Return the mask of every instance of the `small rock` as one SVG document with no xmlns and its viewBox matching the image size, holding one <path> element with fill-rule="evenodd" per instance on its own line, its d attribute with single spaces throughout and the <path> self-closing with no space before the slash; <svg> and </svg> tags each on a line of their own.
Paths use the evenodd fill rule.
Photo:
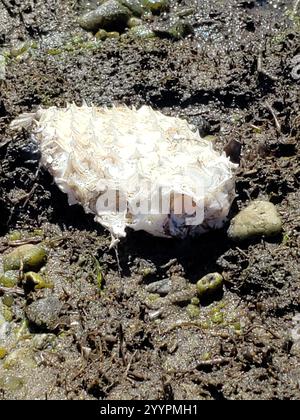
<svg viewBox="0 0 300 420">
<path fill-rule="evenodd" d="M 124 30 L 131 15 L 131 11 L 126 7 L 121 4 L 115 0 L 109 0 L 104 3 L 95 9 L 83 15 L 79 20 L 80 26 L 87 31 L 96 32 L 101 28 L 107 30 L 111 31 L 118 30 Z"/>
<path fill-rule="evenodd" d="M 9 391 L 11 392 L 19 390 L 24 385 L 24 381 L 22 377 L 16 376 L 7 375 L 3 375 L 1 376 L 0 377 L 0 388 L 4 389 L 5 391 Z"/>
<path fill-rule="evenodd" d="M 170 303 L 178 305 L 181 305 L 192 300 L 196 292 L 194 285 L 193 286 L 184 288 L 182 290 L 176 291 L 169 295 L 169 299 Z"/>
<path fill-rule="evenodd" d="M 110 31 L 112 32 L 107 32 L 107 38 L 112 39 L 118 39 L 120 36 L 119 32 L 115 31 Z"/>
<path fill-rule="evenodd" d="M 107 37 L 108 32 L 103 29 L 99 29 L 95 35 L 95 37 L 98 41 L 99 40 L 103 41 L 108 38 Z"/>
<path fill-rule="evenodd" d="M 199 298 L 203 298 L 211 296 L 222 290 L 223 282 L 223 278 L 221 274 L 217 273 L 210 273 L 201 278 L 197 283 L 196 286 Z"/>
<path fill-rule="evenodd" d="M 40 274 L 33 272 L 29 272 L 25 274 L 25 278 L 24 279 L 27 285 L 33 285 L 34 289 L 36 290 L 46 288 L 53 288 L 53 284 L 52 283 L 45 280 Z"/>
<path fill-rule="evenodd" d="M 193 26 L 192 28 L 191 24 L 186 21 L 181 19 L 176 19 L 175 22 L 173 18 L 168 22 L 163 22 L 155 27 L 154 30 L 155 34 L 163 38 L 169 38 L 175 40 L 179 40 L 185 38 L 185 37 L 194 33 Z"/>
<path fill-rule="evenodd" d="M 173 39 L 178 40 L 182 39 L 194 33 L 193 26 L 192 28 L 191 24 L 186 21 L 180 19 L 172 25 L 169 29 L 169 33 L 170 35 Z"/>
<path fill-rule="evenodd" d="M 143 5 L 143 1 L 141 0 L 119 0 L 119 3 L 128 8 L 133 14 L 134 15 L 139 17 L 142 16 L 142 15 L 144 11 Z"/>
<path fill-rule="evenodd" d="M 200 302 L 199 298 L 197 297 L 193 297 L 191 300 L 191 304 L 197 306 L 199 306 Z"/>
<path fill-rule="evenodd" d="M 2 301 L 3 305 L 7 306 L 8 307 L 12 307 L 14 302 L 14 297 L 11 295 L 10 295 L 7 294 L 2 297 Z"/>
<path fill-rule="evenodd" d="M 5 272 L 13 270 L 20 270 L 22 265 L 23 271 L 33 270 L 34 271 L 38 271 L 46 261 L 47 255 L 45 249 L 37 245 L 27 244 L 18 247 L 8 254 L 4 256 L 3 261 L 3 268 Z"/>
<path fill-rule="evenodd" d="M 165 295 L 169 293 L 171 289 L 172 283 L 170 279 L 165 279 L 151 283 L 148 285 L 146 287 L 147 292 L 152 293 L 156 293 L 160 295 Z"/>
<path fill-rule="evenodd" d="M 255 201 L 239 213 L 231 222 L 228 232 L 229 238 L 237 242 L 248 240 L 259 237 L 268 237 L 275 236 L 281 233 L 282 229 L 282 222 L 280 216 L 279 216 L 275 206 L 271 203 L 266 201 Z"/>
<path fill-rule="evenodd" d="M 34 368 L 36 367 L 36 363 L 33 357 L 33 355 L 31 349 L 27 348 L 20 348 L 16 350 L 15 350 L 6 356 L 3 366 L 6 369 L 13 369 L 18 366 L 26 367 L 30 368 Z"/>
<path fill-rule="evenodd" d="M 148 27 L 145 25 L 140 25 L 132 28 L 129 32 L 129 34 L 130 34 L 137 38 L 148 39 L 153 38 L 156 36 L 154 32 Z"/>
<path fill-rule="evenodd" d="M 152 321 L 157 319 L 160 318 L 163 312 L 163 308 L 159 308 L 159 309 L 151 311 L 150 313 L 149 311 L 149 319 Z"/>
<path fill-rule="evenodd" d="M 152 13 L 157 14 L 158 14 L 164 11 L 168 10 L 169 6 L 169 0 L 142 0 L 142 3 L 146 9 L 150 10 Z"/>
<path fill-rule="evenodd" d="M 13 287 L 14 287 L 18 284 L 19 280 L 19 271 L 15 270 L 9 270 L 2 274 L 0 274 L 0 285 L 8 288 Z"/>
<path fill-rule="evenodd" d="M 25 312 L 28 319 L 31 325 L 39 329 L 48 331 L 52 331 L 56 329 L 59 323 L 59 317 L 62 306 L 62 304 L 58 298 L 52 296 L 50 297 L 41 299 L 36 301 L 32 303 L 26 308 Z"/>
<path fill-rule="evenodd" d="M 212 313 L 211 321 L 215 324 L 222 324 L 224 321 L 224 314 L 221 312 L 217 312 L 213 314 Z"/>
<path fill-rule="evenodd" d="M 127 24 L 128 28 L 131 28 L 139 26 L 143 24 L 143 21 L 140 19 L 136 17 L 131 17 L 133 18 L 130 18 Z"/>
</svg>

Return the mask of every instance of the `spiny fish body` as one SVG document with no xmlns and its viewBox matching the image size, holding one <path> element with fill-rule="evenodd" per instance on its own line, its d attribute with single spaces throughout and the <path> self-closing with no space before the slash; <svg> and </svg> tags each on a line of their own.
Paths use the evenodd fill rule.
<svg viewBox="0 0 300 420">
<path fill-rule="evenodd" d="M 167 237 L 183 237 L 198 235 L 208 230 L 222 227 L 225 221 L 235 195 L 235 176 L 236 167 L 226 156 L 215 151 L 210 141 L 200 137 L 199 132 L 184 119 L 167 116 L 145 105 L 138 109 L 121 106 L 105 108 L 84 105 L 79 107 L 73 104 L 63 108 L 51 107 L 47 109 L 40 109 L 35 113 L 21 115 L 12 122 L 11 129 L 27 128 L 39 144 L 42 164 L 52 175 L 59 188 L 68 195 L 69 204 L 81 203 L 86 212 L 95 214 L 95 220 L 110 230 L 114 239 L 126 236 L 126 226 L 136 230 L 143 230 L 156 236 Z M 109 200 L 115 196 L 115 205 Z M 185 201 L 190 204 L 184 205 L 179 206 Z"/>
</svg>

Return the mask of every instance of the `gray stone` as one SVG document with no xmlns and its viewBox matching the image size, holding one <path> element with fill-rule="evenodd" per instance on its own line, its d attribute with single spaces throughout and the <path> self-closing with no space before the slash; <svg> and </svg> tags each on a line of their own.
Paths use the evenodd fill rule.
<svg viewBox="0 0 300 420">
<path fill-rule="evenodd" d="M 136 16 L 137 16 L 141 17 L 144 11 L 143 5 L 141 0 L 119 0 L 120 3 L 125 6 Z"/>
<path fill-rule="evenodd" d="M 152 13 L 157 14 L 162 13 L 160 12 L 166 11 L 169 7 L 169 0 L 142 0 L 142 3 L 146 9 L 150 10 Z"/>
<path fill-rule="evenodd" d="M 170 279 L 164 279 L 149 284 L 149 285 L 146 286 L 146 291 L 150 293 L 157 293 L 161 295 L 167 294 L 169 293 L 171 289 L 172 283 Z"/>
<path fill-rule="evenodd" d="M 282 229 L 282 222 L 276 208 L 272 203 L 265 201 L 255 201 L 240 212 L 231 222 L 228 232 L 229 238 L 237 242 L 248 240 L 259 237 L 268 237 L 275 236 L 281 233 Z"/>
<path fill-rule="evenodd" d="M 203 277 L 197 282 L 196 286 L 199 297 L 200 298 L 201 298 L 215 294 L 221 290 L 222 290 L 223 282 L 223 278 L 221 274 L 217 273 L 209 273 Z"/>
<path fill-rule="evenodd" d="M 146 39 L 153 38 L 155 37 L 155 33 L 150 28 L 145 25 L 140 25 L 132 28 L 129 33 L 135 37 L 138 38 Z"/>
<path fill-rule="evenodd" d="M 62 306 L 62 304 L 58 298 L 53 296 L 41 299 L 34 302 L 27 307 L 25 312 L 28 319 L 32 326 L 38 329 L 43 330 L 52 331 L 56 329 L 59 323 L 59 317 Z"/>
<path fill-rule="evenodd" d="M 194 33 L 193 27 L 192 27 L 190 23 L 184 20 L 175 18 L 177 19 L 174 20 L 173 18 L 166 22 L 162 22 L 156 25 L 153 29 L 156 35 L 162 38 L 170 38 L 175 40 L 179 40 L 184 38 Z"/>
<path fill-rule="evenodd" d="M 126 7 L 122 5 L 116 0 L 109 0 L 104 3 L 95 9 L 87 13 L 80 17 L 79 22 L 81 27 L 87 31 L 96 32 L 101 28 L 110 31 L 118 30 L 117 31 L 123 30 L 126 26 L 128 21 L 131 16 L 131 11 Z"/>
</svg>

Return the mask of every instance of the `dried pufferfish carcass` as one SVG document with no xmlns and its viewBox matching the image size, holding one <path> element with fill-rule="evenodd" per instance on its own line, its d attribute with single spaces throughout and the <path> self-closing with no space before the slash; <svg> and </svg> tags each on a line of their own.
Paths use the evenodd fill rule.
<svg viewBox="0 0 300 420">
<path fill-rule="evenodd" d="M 126 236 L 126 226 L 136 230 L 143 230 L 157 236 L 166 237 L 182 237 L 200 234 L 208 230 L 222 227 L 226 218 L 235 195 L 235 183 L 234 176 L 237 165 L 232 164 L 226 156 L 215 151 L 209 141 L 201 138 L 197 130 L 182 119 L 166 116 L 148 106 L 143 106 L 139 109 L 122 106 L 106 108 L 84 106 L 68 105 L 64 108 L 51 107 L 47 109 L 40 109 L 35 113 L 21 115 L 10 124 L 12 129 L 28 128 L 40 145 L 42 165 L 49 170 L 59 188 L 68 195 L 69 204 L 81 203 L 86 212 L 95 214 L 95 220 L 110 230 L 113 237 L 118 238 Z"/>
</svg>

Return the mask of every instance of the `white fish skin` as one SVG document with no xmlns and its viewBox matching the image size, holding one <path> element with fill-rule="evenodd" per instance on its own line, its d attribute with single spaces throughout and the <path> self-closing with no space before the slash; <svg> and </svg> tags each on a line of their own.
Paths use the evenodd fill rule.
<svg viewBox="0 0 300 420">
<path fill-rule="evenodd" d="M 29 130 L 40 145 L 42 165 L 50 172 L 59 188 L 68 195 L 69 204 L 81 203 L 86 212 L 95 214 L 95 220 L 108 229 L 114 238 L 126 237 L 126 226 L 136 230 L 143 230 L 153 235 L 163 237 L 179 237 L 194 236 L 212 229 L 221 228 L 225 222 L 235 195 L 235 174 L 237 166 L 230 162 L 225 153 L 220 154 L 213 149 L 211 142 L 200 137 L 199 133 L 183 119 L 166 116 L 148 106 L 143 106 L 139 109 L 122 106 L 107 108 L 90 107 L 85 104 L 80 107 L 69 103 L 65 108 L 51 107 L 47 109 L 40 109 L 35 113 L 22 114 L 11 123 L 11 128 L 15 130 L 22 128 Z M 175 208 L 182 197 L 189 198 L 197 211 L 203 209 L 203 213 L 196 225 L 186 225 L 187 210 L 176 213 Z M 116 192 L 119 205 L 124 202 L 125 206 L 120 210 L 109 208 L 104 209 L 99 203 L 108 192 Z M 166 212 L 162 212 L 157 201 L 153 203 L 153 198 L 157 193 L 163 188 L 162 198 L 171 197 L 171 208 Z M 137 206 L 148 208 L 151 198 L 152 213 L 137 211 Z"/>
</svg>

